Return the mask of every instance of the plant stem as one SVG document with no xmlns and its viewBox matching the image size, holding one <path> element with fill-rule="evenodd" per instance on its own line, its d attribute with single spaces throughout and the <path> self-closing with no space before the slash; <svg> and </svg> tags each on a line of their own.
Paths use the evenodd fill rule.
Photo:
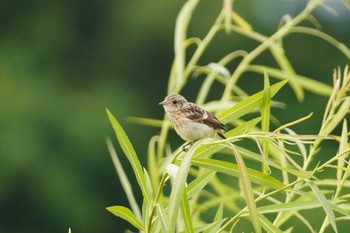
<svg viewBox="0 0 350 233">
<path fill-rule="evenodd" d="M 297 25 L 301 22 L 307 17 L 308 17 L 313 10 L 322 4 L 324 0 L 311 0 L 308 4 L 304 10 L 298 15 L 290 21 L 289 21 L 284 25 L 274 34 L 263 42 L 246 56 L 242 60 L 231 77 L 227 84 L 222 97 L 222 100 L 227 101 L 229 100 L 233 87 L 236 83 L 245 70 L 248 65 L 264 51 L 269 47 L 289 33 L 293 27 Z"/>
</svg>

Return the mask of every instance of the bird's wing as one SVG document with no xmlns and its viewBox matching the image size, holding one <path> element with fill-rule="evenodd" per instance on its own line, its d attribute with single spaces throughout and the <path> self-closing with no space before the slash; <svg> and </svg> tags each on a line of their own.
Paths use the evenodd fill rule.
<svg viewBox="0 0 350 233">
<path fill-rule="evenodd" d="M 197 122 L 205 124 L 210 126 L 215 129 L 221 129 L 225 131 L 227 130 L 227 126 L 222 123 L 212 114 L 208 112 L 196 105 L 192 103 L 189 103 L 188 107 L 185 110 L 185 114 L 187 118 Z"/>
</svg>

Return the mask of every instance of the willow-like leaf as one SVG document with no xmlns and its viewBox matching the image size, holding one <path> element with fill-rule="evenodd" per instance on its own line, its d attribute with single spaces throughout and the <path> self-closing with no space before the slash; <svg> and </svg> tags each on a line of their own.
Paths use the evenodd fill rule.
<svg viewBox="0 0 350 233">
<path fill-rule="evenodd" d="M 141 220 L 141 214 L 140 209 L 136 201 L 136 199 L 132 190 L 132 187 L 128 178 L 119 159 L 115 150 L 113 146 L 110 138 L 108 138 L 107 141 L 107 146 L 110 154 L 117 173 L 120 180 L 122 186 L 124 190 L 129 203 L 133 211 L 133 212 L 138 220 Z"/>
<path fill-rule="evenodd" d="M 142 125 L 154 127 L 161 128 L 163 124 L 163 120 L 154 119 L 141 117 L 127 117 L 127 120 L 128 122 Z"/>
<path fill-rule="evenodd" d="M 131 165 L 142 193 L 149 206 L 151 206 L 151 199 L 148 193 L 146 181 L 144 175 L 140 161 L 139 161 L 136 153 L 128 137 L 123 129 L 119 123 L 107 108 L 107 114 L 117 137 L 117 139 L 120 145 Z"/>
<path fill-rule="evenodd" d="M 168 210 L 168 216 L 167 218 L 168 222 L 167 227 L 168 225 L 168 233 L 172 233 L 175 232 L 175 227 L 179 209 L 180 204 L 182 200 L 184 191 L 185 189 L 185 185 L 189 170 L 191 163 L 191 159 L 193 155 L 193 154 L 200 145 L 201 140 L 193 145 L 192 145 L 183 160 L 180 167 L 178 172 L 174 180 L 171 192 L 169 199 Z"/>
<path fill-rule="evenodd" d="M 269 219 L 264 216 L 265 215 L 259 214 L 259 218 L 261 222 L 261 224 L 264 229 L 267 233 L 281 233 L 284 232 L 275 226 L 274 225 L 274 224 L 269 221 Z"/>
<path fill-rule="evenodd" d="M 301 101 L 304 99 L 304 91 L 302 87 L 300 82 L 298 82 L 298 81 L 295 74 L 296 74 L 290 62 L 286 56 L 284 51 L 283 48 L 278 45 L 274 44 L 274 46 L 271 46 L 270 49 L 274 58 L 281 68 L 281 72 L 282 72 L 288 75 L 288 80 L 289 84 L 294 91 L 295 94 L 298 100 Z M 264 71 L 264 75 L 265 73 L 267 71 Z"/>
<path fill-rule="evenodd" d="M 229 162 L 212 159 L 193 158 L 192 161 L 193 164 L 200 167 L 203 167 L 214 170 L 218 172 L 237 177 L 239 178 L 240 176 L 240 172 L 237 165 Z M 268 188 L 272 188 L 276 189 L 284 187 L 284 184 L 276 179 L 261 172 L 253 169 L 247 168 L 246 169 L 248 173 L 248 174 L 251 181 L 257 184 L 268 187 Z"/>
<path fill-rule="evenodd" d="M 331 44 L 344 54 L 349 60 L 350 58 L 350 50 L 345 44 L 338 41 L 334 38 L 327 34 L 319 30 L 313 29 L 313 28 L 297 26 L 298 27 L 294 27 L 291 29 L 291 33 L 303 33 L 315 36 L 320 38 Z"/>
<path fill-rule="evenodd" d="M 343 124 L 341 136 L 338 153 L 341 154 L 346 151 L 350 148 L 350 145 L 348 137 L 348 132 L 347 121 L 348 120 L 344 119 Z M 348 155 L 350 152 L 346 153 L 342 156 L 342 157 L 337 160 L 337 166 L 341 168 L 346 168 L 344 167 L 345 163 L 345 159 Z M 340 169 L 338 170 L 337 171 L 337 178 L 340 182 L 338 183 L 341 184 L 342 172 L 342 170 Z M 349 173 L 349 171 L 346 172 Z M 339 186 L 338 188 L 340 188 Z"/>
<path fill-rule="evenodd" d="M 216 171 L 210 170 L 209 170 L 205 172 L 192 181 L 186 188 L 186 190 L 188 198 L 190 198 L 194 195 L 198 193 L 210 182 L 212 178 L 216 173 Z"/>
<path fill-rule="evenodd" d="M 263 132 L 269 132 L 270 124 L 270 118 L 271 98 L 270 85 L 269 78 L 266 72 L 264 74 L 264 84 L 263 99 L 261 109 L 261 128 Z M 268 157 L 269 153 L 268 148 L 269 142 L 267 139 L 263 139 L 263 146 L 262 150 L 264 158 L 264 163 L 262 163 L 262 169 L 265 174 L 266 174 L 270 171 L 268 166 L 265 161 Z"/>
<path fill-rule="evenodd" d="M 221 203 L 218 208 L 214 218 L 213 223 L 208 229 L 203 232 L 204 233 L 216 233 L 220 227 L 224 219 L 223 218 L 223 203 Z"/>
<path fill-rule="evenodd" d="M 307 178 L 310 176 L 305 174 L 305 173 L 298 170 L 294 169 L 293 168 L 279 165 L 278 163 L 270 158 L 265 160 L 261 157 L 261 155 L 249 150 L 242 147 L 240 147 L 236 146 L 239 151 L 245 156 L 246 156 L 251 159 L 256 160 L 260 162 L 267 162 L 268 165 L 272 167 L 276 168 L 282 171 L 285 171 L 296 176 L 297 177 L 303 178 Z"/>
<path fill-rule="evenodd" d="M 314 183 L 307 179 L 306 178 L 306 182 L 310 187 L 313 191 L 316 197 L 319 201 L 321 203 L 322 207 L 324 210 L 332 227 L 336 233 L 338 232 L 335 220 L 335 216 L 330 204 L 326 198 L 319 189 Z"/>
<path fill-rule="evenodd" d="M 231 108 L 218 115 L 218 118 L 224 123 L 226 123 L 234 120 L 252 111 L 256 108 L 261 106 L 262 102 L 263 95 L 263 91 L 261 91 L 243 100 Z M 287 79 L 271 86 L 270 88 L 271 96 L 272 97 L 287 83 Z"/>
<path fill-rule="evenodd" d="M 185 192 L 183 192 L 182 199 L 180 205 L 180 207 L 182 215 L 182 219 L 183 219 L 186 230 L 189 233 L 194 233 L 194 229 L 193 226 L 191 213 L 189 204 L 188 199 L 187 193 Z"/>
<path fill-rule="evenodd" d="M 160 223 L 162 230 L 162 232 L 167 232 L 167 218 L 166 220 L 167 216 L 165 210 L 161 205 L 157 204 L 156 208 L 158 219 L 158 220 Z"/>
<path fill-rule="evenodd" d="M 142 231 L 146 230 L 145 229 L 141 222 L 139 222 L 139 221 L 132 212 L 131 210 L 126 207 L 122 206 L 111 206 L 106 209 L 115 215 L 127 221 L 132 225 L 138 229 Z"/>
<path fill-rule="evenodd" d="M 190 0 L 185 3 L 180 12 L 176 20 L 175 37 L 175 45 L 174 43 L 175 51 L 175 71 L 174 73 L 175 77 L 171 78 L 169 84 L 168 89 L 168 93 L 178 93 L 181 89 L 185 83 L 186 77 L 183 77 L 183 73 L 185 68 L 186 58 L 186 49 L 185 44 L 187 33 L 187 29 L 193 12 L 195 8 L 199 2 L 199 0 Z"/>
<path fill-rule="evenodd" d="M 242 189 L 248 209 L 250 215 L 250 219 L 256 233 L 260 233 L 262 232 L 261 225 L 259 218 L 259 213 L 258 213 L 256 205 L 253 191 L 248 174 L 248 172 L 243 159 L 237 149 L 233 146 L 233 153 L 235 157 L 238 167 L 240 175 L 240 179 L 242 187 Z"/>
<path fill-rule="evenodd" d="M 294 75 L 293 79 L 295 79 L 304 89 L 313 93 L 325 96 L 329 96 L 332 91 L 332 87 L 328 85 L 318 81 L 301 75 L 295 74 Z M 270 77 L 273 77 L 282 80 L 286 80 L 290 77 L 284 72 L 278 69 L 265 66 L 257 65 L 249 65 L 247 68 L 248 71 L 258 72 L 262 74 L 266 71 Z"/>
</svg>

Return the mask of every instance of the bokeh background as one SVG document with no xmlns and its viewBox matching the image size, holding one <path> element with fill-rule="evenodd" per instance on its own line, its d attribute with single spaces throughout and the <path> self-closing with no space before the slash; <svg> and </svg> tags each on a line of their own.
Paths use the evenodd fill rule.
<svg viewBox="0 0 350 233">
<path fill-rule="evenodd" d="M 115 142 L 113 133 L 105 112 L 106 106 L 120 120 L 131 140 L 144 166 L 148 140 L 160 130 L 128 123 L 126 116 L 138 116 L 162 119 L 163 111 L 157 104 L 166 96 L 167 82 L 173 58 L 173 38 L 176 17 L 185 0 L 151 0 L 145 1 L 123 0 L 62 0 L 40 1 L 1 0 L 0 5 L 0 222 L 0 233 L 67 232 L 70 226 L 74 232 L 122 232 L 130 226 L 106 211 L 105 207 L 113 205 L 128 205 L 106 148 L 105 138 L 110 135 Z M 317 38 L 293 34 L 285 40 L 286 52 L 297 73 L 331 84 L 333 68 L 349 64 L 349 60 L 332 46 Z M 296 15 L 305 5 L 306 1 L 296 0 L 289 1 L 273 0 L 236 0 L 235 10 L 251 24 L 255 30 L 267 35 L 274 32 L 284 14 Z M 326 8 L 317 10 L 314 15 L 320 21 L 323 31 L 350 47 L 350 13 L 340 1 L 331 0 L 329 4 L 338 13 L 330 12 Z M 307 94 L 305 102 L 298 102 L 290 89 L 286 88 L 276 99 L 288 103 L 287 110 L 273 110 L 280 122 L 287 122 L 311 113 L 321 114 L 326 101 L 325 97 Z M 213 62 L 230 52 L 239 49 L 252 50 L 257 44 L 243 37 L 232 34 L 228 36 L 223 32 L 216 39 L 201 61 L 203 65 Z M 223 1 L 202 0 L 194 15 L 189 32 L 190 36 L 204 37 L 220 10 Z M 251 81 L 240 80 L 239 85 L 251 94 L 262 89 L 261 75 L 250 74 Z M 203 79 L 199 78 L 191 80 L 183 92 L 192 101 Z M 255 63 L 276 66 L 269 54 L 265 54 Z M 314 124 L 304 125 L 296 130 L 305 130 L 309 133 L 317 133 L 317 119 Z M 179 138 L 173 137 L 172 145 L 177 146 L 181 143 Z M 213 98 L 220 96 L 221 88 L 212 92 Z M 123 163 L 127 164 L 121 150 L 116 147 Z"/>
</svg>

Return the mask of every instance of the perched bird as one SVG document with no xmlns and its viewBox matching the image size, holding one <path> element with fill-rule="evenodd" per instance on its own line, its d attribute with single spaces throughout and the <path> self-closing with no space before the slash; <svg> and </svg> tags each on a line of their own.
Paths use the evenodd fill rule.
<svg viewBox="0 0 350 233">
<path fill-rule="evenodd" d="M 178 135 L 183 139 L 189 142 L 182 147 L 183 151 L 187 151 L 186 147 L 192 145 L 196 141 L 205 137 L 218 135 L 224 139 L 226 138 L 223 133 L 227 130 L 227 126 L 222 123 L 212 114 L 201 108 L 195 104 L 187 101 L 184 97 L 178 94 L 172 94 L 165 97 L 164 101 L 158 103 L 163 106 L 169 117 L 170 121 Z"/>
</svg>

